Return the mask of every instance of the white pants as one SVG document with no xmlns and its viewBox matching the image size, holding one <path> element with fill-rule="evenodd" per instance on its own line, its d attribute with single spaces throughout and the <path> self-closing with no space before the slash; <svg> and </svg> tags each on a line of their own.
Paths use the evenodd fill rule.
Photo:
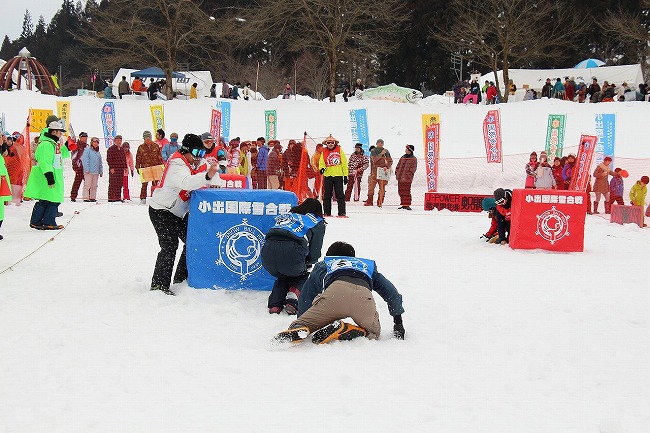
<svg viewBox="0 0 650 433">
<path fill-rule="evenodd" d="M 85 173 L 84 175 L 83 198 L 85 200 L 89 199 L 92 200 L 96 199 L 96 194 L 98 186 L 98 182 L 99 174 Z"/>
</svg>

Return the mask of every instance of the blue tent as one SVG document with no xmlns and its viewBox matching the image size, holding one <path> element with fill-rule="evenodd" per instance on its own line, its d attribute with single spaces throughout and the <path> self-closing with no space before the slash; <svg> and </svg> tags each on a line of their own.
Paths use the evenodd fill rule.
<svg viewBox="0 0 650 433">
<path fill-rule="evenodd" d="M 602 60 L 593 58 L 589 58 L 582 61 L 575 65 L 574 68 L 596 68 L 604 65 L 606 64 Z"/>
<path fill-rule="evenodd" d="M 150 67 L 142 70 L 136 71 L 129 74 L 133 77 L 150 78 L 165 78 L 165 73 L 161 68 L 155 67 Z M 172 78 L 185 78 L 184 74 L 174 71 L 172 73 Z"/>
</svg>

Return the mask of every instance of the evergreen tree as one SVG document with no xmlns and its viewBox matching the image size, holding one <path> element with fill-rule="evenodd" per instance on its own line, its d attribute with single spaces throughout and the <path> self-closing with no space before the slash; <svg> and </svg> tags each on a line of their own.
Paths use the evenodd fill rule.
<svg viewBox="0 0 650 433">
<path fill-rule="evenodd" d="M 32 21 L 31 16 L 27 9 L 24 16 L 21 35 L 19 37 L 18 41 L 23 44 L 28 44 L 33 34 L 34 28 Z"/>
</svg>

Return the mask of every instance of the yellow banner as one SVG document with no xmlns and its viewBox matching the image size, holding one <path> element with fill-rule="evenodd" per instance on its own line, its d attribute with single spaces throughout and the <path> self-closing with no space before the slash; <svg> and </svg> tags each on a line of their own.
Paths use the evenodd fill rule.
<svg viewBox="0 0 650 433">
<path fill-rule="evenodd" d="M 428 125 L 429 126 L 435 124 L 439 124 L 440 122 L 440 114 L 422 114 L 422 130 L 425 131 Z"/>
<path fill-rule="evenodd" d="M 57 101 L 57 116 L 64 121 L 63 122 L 64 128 L 68 128 L 70 124 L 70 101 Z"/>
<path fill-rule="evenodd" d="M 164 109 L 162 105 L 152 105 L 150 107 L 153 125 L 154 137 L 155 133 L 158 129 L 165 129 L 164 124 Z"/>
<path fill-rule="evenodd" d="M 47 125 L 45 123 L 47 117 L 53 114 L 53 110 L 33 109 L 29 109 L 30 123 L 30 132 L 40 133 Z"/>
</svg>

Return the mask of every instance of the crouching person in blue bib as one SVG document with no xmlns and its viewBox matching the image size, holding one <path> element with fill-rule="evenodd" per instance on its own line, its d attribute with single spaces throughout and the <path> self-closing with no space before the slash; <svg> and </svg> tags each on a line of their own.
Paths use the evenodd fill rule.
<svg viewBox="0 0 650 433">
<path fill-rule="evenodd" d="M 394 320 L 393 332 L 394 338 L 403 339 L 405 332 L 402 321 L 403 308 L 402 297 L 393 284 L 377 270 L 374 260 L 355 257 L 355 249 L 349 244 L 340 241 L 332 244 L 327 251 L 324 260 L 317 263 L 303 287 L 298 304 L 298 318 L 290 326 L 288 330 L 276 335 L 275 339 L 282 342 L 287 341 L 293 342 L 302 341 L 313 332 L 312 342 L 319 344 L 337 340 L 350 340 L 363 335 L 370 339 L 378 339 L 381 331 L 380 321 L 372 291 L 380 295 L 388 305 L 389 311 Z M 352 318 L 356 325 L 340 320 L 348 317 Z"/>
<path fill-rule="evenodd" d="M 266 233 L 264 245 L 261 252 L 262 266 L 276 279 L 268 300 L 269 314 L 279 314 L 284 309 L 287 314 L 292 315 L 297 314 L 298 300 L 302 287 L 309 274 L 307 269 L 320 259 L 326 224 L 323 218 L 322 204 L 316 199 L 308 197 L 303 203 L 290 209 L 289 213 L 277 216 L 275 225 Z"/>
</svg>

